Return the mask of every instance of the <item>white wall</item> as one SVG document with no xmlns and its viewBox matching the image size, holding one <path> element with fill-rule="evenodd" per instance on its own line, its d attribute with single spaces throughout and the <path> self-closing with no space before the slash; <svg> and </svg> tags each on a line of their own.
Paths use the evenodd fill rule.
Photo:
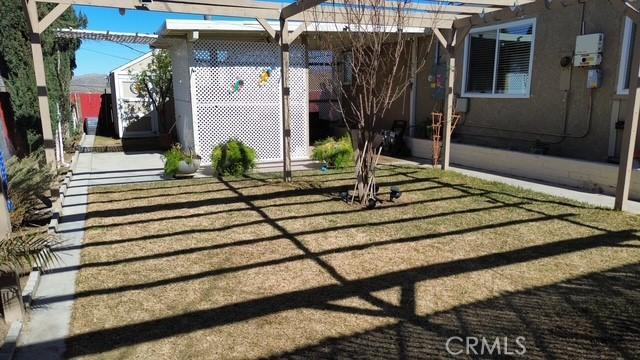
<svg viewBox="0 0 640 360">
<path fill-rule="evenodd" d="M 191 93 L 190 86 L 190 49 L 191 45 L 185 39 L 176 43 L 170 50 L 170 54 L 172 59 L 173 77 L 173 89 L 176 125 L 178 139 L 184 149 L 195 149 L 192 115 Z"/>
<path fill-rule="evenodd" d="M 525 153 L 454 143 L 451 149 L 451 163 L 458 165 L 499 173 L 584 189 L 591 191 L 614 195 L 617 181 L 618 168 L 616 165 Z M 432 158 L 432 141 L 406 137 L 405 141 L 411 149 L 413 156 L 423 158 Z M 640 170 L 634 170 L 632 176 L 631 199 L 640 200 Z"/>
</svg>

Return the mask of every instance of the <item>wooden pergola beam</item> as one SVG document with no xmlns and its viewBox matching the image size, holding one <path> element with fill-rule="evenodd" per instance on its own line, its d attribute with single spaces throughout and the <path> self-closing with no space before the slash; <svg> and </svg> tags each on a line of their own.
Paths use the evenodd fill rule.
<svg viewBox="0 0 640 360">
<path fill-rule="evenodd" d="M 414 1 L 406 4 L 407 10 L 421 10 L 439 13 L 470 14 L 478 14 L 484 12 L 488 12 L 501 9 L 500 8 L 493 5 L 476 6 L 458 5 L 448 5 L 451 1 L 435 3 L 422 3 Z M 384 1 L 384 6 L 390 8 L 397 7 L 399 1 Z M 331 0 L 330 3 L 343 4 L 347 2 L 347 0 Z"/>
<path fill-rule="evenodd" d="M 58 4 L 55 8 L 50 11 L 39 23 L 39 31 L 42 32 L 48 28 L 62 13 L 67 10 L 71 6 L 68 4 Z"/>
<path fill-rule="evenodd" d="M 57 165 L 55 155 L 55 145 L 52 128 L 45 69 L 41 41 L 41 35 L 43 31 L 38 15 L 36 0 L 23 0 L 23 7 L 27 21 L 27 25 L 30 32 L 30 43 L 36 83 L 39 110 L 42 130 L 43 144 L 45 151 L 45 157 L 47 164 L 55 168 Z M 42 25 L 50 25 L 64 11 L 58 11 L 43 19 Z M 60 8 L 56 7 L 54 10 Z"/>
<path fill-rule="evenodd" d="M 275 39 L 276 39 L 276 30 L 270 25 L 266 19 L 262 18 L 256 18 L 256 20 L 263 28 L 269 35 L 272 40 Z"/>
<path fill-rule="evenodd" d="M 144 9 L 152 11 L 205 15 L 215 15 L 236 17 L 253 18 L 277 19 L 280 15 L 280 10 L 271 6 L 254 7 L 235 5 L 230 5 L 228 1 L 212 1 L 208 4 L 197 2 L 179 2 L 158 0 L 147 3 L 142 3 L 138 0 L 38 0 L 41 2 L 102 7 L 114 8 L 135 9 L 139 10 Z"/>
<path fill-rule="evenodd" d="M 283 180 L 290 183 L 292 179 L 291 154 L 290 150 L 291 146 L 290 109 L 290 88 L 289 83 L 290 51 L 290 46 L 288 26 L 288 21 L 284 18 L 280 20 L 280 39 L 281 61 L 281 83 L 282 105 L 283 151 Z"/>
<path fill-rule="evenodd" d="M 451 126 L 454 113 L 454 98 L 456 64 L 455 53 L 455 48 L 452 46 L 444 46 L 445 49 L 448 55 L 447 78 L 445 109 L 445 123 L 443 127 L 442 166 L 442 170 L 448 170 L 450 166 L 450 156 L 452 127 Z M 452 44 L 455 37 L 456 29 L 452 28 L 445 43 Z"/>
<path fill-rule="evenodd" d="M 281 19 L 288 19 L 294 16 L 304 12 L 315 7 L 316 6 L 322 4 L 328 0 L 298 0 L 288 5 L 281 10 L 281 16 L 280 14 Z"/>
<path fill-rule="evenodd" d="M 441 29 L 435 28 L 433 30 L 434 34 L 442 46 L 443 48 L 447 49 L 449 45 L 449 44 L 440 30 Z"/>
</svg>

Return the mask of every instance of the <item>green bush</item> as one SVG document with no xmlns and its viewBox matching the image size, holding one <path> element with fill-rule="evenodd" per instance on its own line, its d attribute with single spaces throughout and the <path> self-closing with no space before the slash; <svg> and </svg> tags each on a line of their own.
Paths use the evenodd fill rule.
<svg viewBox="0 0 640 360">
<path fill-rule="evenodd" d="M 15 156 L 8 160 L 7 165 L 7 169 L 9 177 L 8 190 L 8 195 L 13 204 L 13 210 L 10 214 L 12 225 L 18 227 L 28 220 L 35 214 L 37 209 L 44 203 L 43 199 L 46 199 L 45 193 L 51 189 L 56 178 L 55 173 L 51 167 L 46 165 L 43 151 L 37 151 L 26 157 L 21 159 Z"/>
<path fill-rule="evenodd" d="M 216 145 L 212 151 L 211 159 L 212 167 L 216 174 L 221 175 L 241 176 L 256 166 L 256 153 L 254 149 L 238 140 L 232 139 L 225 142 L 227 143 Z"/>
<path fill-rule="evenodd" d="M 331 167 L 339 169 L 354 165 L 354 152 L 349 135 L 346 135 L 337 140 L 331 137 L 317 142 L 314 145 L 312 156 L 314 160 L 326 162 Z"/>
</svg>

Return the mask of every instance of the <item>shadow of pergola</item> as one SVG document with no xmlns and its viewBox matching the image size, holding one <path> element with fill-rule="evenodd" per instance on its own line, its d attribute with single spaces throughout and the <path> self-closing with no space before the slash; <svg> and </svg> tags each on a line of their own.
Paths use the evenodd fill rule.
<svg viewBox="0 0 640 360">
<path fill-rule="evenodd" d="M 483 207 L 453 210 L 449 212 L 407 217 L 391 220 L 398 224 L 499 209 L 515 209 L 531 214 L 526 218 L 492 222 L 451 230 L 315 250 L 308 247 L 302 239 L 306 235 L 384 225 L 392 222 L 375 220 L 362 224 L 352 224 L 297 231 L 289 231 L 282 221 L 320 216 L 348 214 L 359 210 L 348 209 L 331 212 L 296 214 L 275 218 L 269 215 L 267 208 L 310 203 L 288 199 L 306 195 L 319 195 L 346 189 L 342 184 L 320 189 L 287 189 L 270 193 L 245 195 L 244 190 L 258 188 L 267 181 L 252 179 L 259 184 L 245 186 L 250 179 L 235 181 L 219 180 L 226 192 L 215 198 L 89 211 L 88 217 L 103 218 L 133 214 L 157 213 L 164 210 L 195 209 L 211 205 L 243 205 L 226 211 L 256 214 L 258 219 L 220 227 L 207 227 L 171 231 L 165 234 L 149 234 L 83 244 L 79 248 L 95 248 L 145 241 L 160 237 L 180 236 L 195 233 L 213 233 L 238 227 L 262 224 L 275 231 L 274 235 L 179 249 L 169 252 L 82 263 L 79 269 L 96 268 L 161 259 L 171 259 L 185 254 L 247 246 L 284 239 L 300 251 L 294 255 L 214 269 L 134 284 L 79 291 L 73 294 L 42 299 L 38 305 L 43 306 L 61 301 L 142 290 L 299 261 L 310 261 L 331 277 L 335 283 L 275 294 L 161 318 L 73 335 L 66 339 L 69 357 L 97 354 L 128 346 L 246 321 L 295 309 L 312 309 L 332 313 L 343 313 L 393 319 L 395 323 L 364 332 L 327 340 L 321 343 L 276 356 L 284 358 L 417 358 L 450 357 L 445 348 L 446 339 L 453 336 L 509 337 L 513 347 L 514 336 L 522 336 L 526 339 L 527 357 L 612 357 L 635 358 L 639 356 L 640 322 L 635 318 L 640 311 L 640 265 L 636 264 L 532 289 L 509 293 L 429 315 L 421 315 L 416 308 L 416 284 L 428 280 L 440 279 L 604 247 L 638 247 L 628 242 L 638 239 L 637 229 L 612 231 L 575 220 L 571 211 L 582 206 L 556 199 L 534 198 L 478 188 L 461 183 L 452 183 L 433 177 L 419 177 L 413 171 L 396 170 L 403 179 L 381 180 L 384 186 L 402 184 L 418 187 L 407 191 L 437 191 L 441 189 L 454 189 L 458 195 L 390 205 L 400 211 L 408 205 L 428 206 L 429 202 L 479 197 L 485 200 Z M 349 278 L 327 260 L 326 256 L 349 253 L 396 244 L 415 244 L 429 240 L 524 224 L 543 224 L 549 221 L 558 221 L 595 231 L 595 235 L 577 237 L 418 266 L 355 279 Z M 548 213 L 529 205 L 534 203 L 560 204 L 568 212 Z M 400 288 L 400 300 L 397 305 L 375 293 L 392 288 Z M 340 304 L 340 300 L 358 298 L 370 306 L 362 307 Z M 131 224 L 162 221 L 162 218 L 133 220 Z M 277 203 L 259 204 L 263 200 L 278 199 Z M 327 202 L 337 199 L 327 197 L 312 201 Z M 77 268 L 55 269 L 60 273 Z M 202 216 L 197 213 L 185 215 L 191 217 Z"/>
<path fill-rule="evenodd" d="M 359 358 L 382 359 L 406 359 L 449 358 L 455 355 L 474 358 L 484 350 L 484 358 L 495 358 L 508 352 L 523 351 L 516 345 L 516 337 L 524 337 L 525 358 L 531 359 L 562 358 L 586 359 L 590 358 L 625 359 L 637 359 L 640 354 L 640 264 L 635 264 L 525 291 L 510 293 L 484 301 L 474 303 L 424 317 L 415 315 L 409 307 L 398 310 L 390 314 L 384 310 L 372 311 L 359 309 L 339 308 L 334 306 L 318 307 L 330 311 L 365 312 L 370 316 L 392 316 L 400 318 L 399 322 L 354 335 L 326 340 L 319 344 L 272 357 L 272 359 L 352 359 Z M 485 337 L 492 345 L 497 337 L 502 345 L 490 354 L 487 347 L 476 346 L 470 350 L 465 347 L 467 338 Z"/>
</svg>

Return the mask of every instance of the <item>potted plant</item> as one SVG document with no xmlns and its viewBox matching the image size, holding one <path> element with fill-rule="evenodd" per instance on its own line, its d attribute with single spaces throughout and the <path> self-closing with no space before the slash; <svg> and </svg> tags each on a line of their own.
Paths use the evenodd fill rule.
<svg viewBox="0 0 640 360">
<path fill-rule="evenodd" d="M 193 177 L 199 168 L 200 166 L 201 158 L 190 149 L 186 153 L 182 148 L 180 144 L 174 144 L 164 155 L 165 164 L 164 171 L 165 176 L 171 178 L 180 178 Z"/>
</svg>

